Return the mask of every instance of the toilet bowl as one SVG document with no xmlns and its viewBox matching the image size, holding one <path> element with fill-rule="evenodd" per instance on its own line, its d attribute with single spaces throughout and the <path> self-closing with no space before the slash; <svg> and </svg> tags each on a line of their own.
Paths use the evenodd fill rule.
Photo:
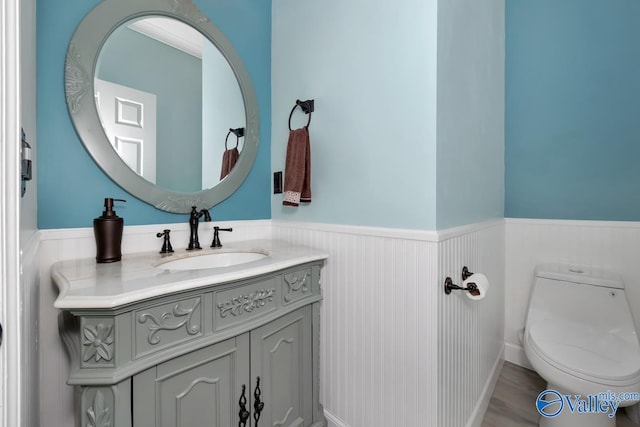
<svg viewBox="0 0 640 427">
<path fill-rule="evenodd" d="M 540 426 L 575 427 L 606 427 L 615 426 L 615 413 L 617 408 L 637 403 L 637 395 L 640 391 L 640 345 L 621 277 L 613 273 L 600 270 L 548 264 L 537 267 L 530 297 L 524 334 L 524 350 L 531 364 L 541 377 L 547 381 L 547 388 L 536 403 L 541 415 Z M 623 397 L 619 393 L 630 393 Z"/>
</svg>

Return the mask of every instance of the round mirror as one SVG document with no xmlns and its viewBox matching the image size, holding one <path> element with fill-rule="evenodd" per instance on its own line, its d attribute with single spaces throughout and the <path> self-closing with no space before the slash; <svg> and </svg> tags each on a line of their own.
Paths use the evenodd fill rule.
<svg viewBox="0 0 640 427">
<path fill-rule="evenodd" d="M 147 16 L 123 23 L 109 35 L 100 51 L 94 75 L 94 93 L 97 110 L 105 133 L 114 150 L 131 169 L 148 181 L 166 190 L 182 192 L 197 192 L 216 186 L 228 173 L 235 164 L 225 165 L 221 162 L 227 150 L 235 150 L 233 156 L 236 160 L 242 150 L 243 138 L 235 134 L 229 142 L 230 129 L 245 129 L 245 112 L 239 85 L 227 60 L 209 40 L 192 27 L 174 18 L 155 16 Z"/>
<path fill-rule="evenodd" d="M 72 120 L 85 147 L 97 163 L 116 183 L 135 196 L 163 210 L 180 213 L 188 213 L 192 206 L 211 207 L 232 194 L 246 178 L 255 160 L 258 142 L 258 123 L 257 102 L 248 74 L 234 49 L 219 30 L 187 0 L 174 0 L 166 3 L 152 0 L 104 0 L 85 17 L 74 33 L 67 52 L 65 78 L 67 103 Z"/>
</svg>

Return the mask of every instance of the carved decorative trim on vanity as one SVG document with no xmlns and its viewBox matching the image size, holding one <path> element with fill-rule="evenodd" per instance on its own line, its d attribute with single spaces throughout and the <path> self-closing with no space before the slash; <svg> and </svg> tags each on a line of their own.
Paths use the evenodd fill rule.
<svg viewBox="0 0 640 427">
<path fill-rule="evenodd" d="M 290 302 L 292 298 L 291 294 L 294 292 L 301 291 L 301 293 L 305 293 L 309 291 L 307 280 L 310 275 L 310 270 L 306 270 L 303 272 L 301 271 L 283 275 L 283 279 L 287 286 L 288 290 L 284 298 L 284 302 Z"/>
<path fill-rule="evenodd" d="M 186 332 L 190 335 L 194 335 L 200 332 L 200 325 L 192 322 L 193 315 L 200 304 L 200 298 L 197 298 L 193 306 L 187 309 L 181 307 L 181 303 L 176 303 L 170 312 L 165 312 L 158 318 L 155 314 L 148 312 L 138 314 L 138 322 L 144 324 L 149 320 L 152 324 L 148 326 L 149 334 L 146 340 L 152 345 L 160 344 L 161 338 L 158 334 L 163 330 L 177 330 L 186 325 Z M 179 318 L 183 318 L 178 322 L 171 325 L 170 322 Z"/>
<path fill-rule="evenodd" d="M 82 344 L 84 348 L 82 354 L 82 358 L 84 362 L 97 363 L 103 360 L 107 362 L 111 362 L 113 358 L 115 337 L 113 321 L 106 320 L 93 324 L 86 322 L 82 328 Z"/>
<path fill-rule="evenodd" d="M 217 308 L 219 309 L 221 318 L 225 318 L 229 314 L 236 316 L 242 315 L 245 312 L 250 313 L 254 310 L 263 307 L 268 302 L 272 301 L 275 293 L 275 288 L 271 288 L 267 289 L 263 289 L 254 291 L 247 294 L 244 294 L 238 297 L 234 297 L 229 301 L 217 304 Z"/>
<path fill-rule="evenodd" d="M 88 420 L 87 427 L 112 427 L 112 413 L 111 415 L 112 408 L 105 404 L 105 399 L 103 393 L 99 390 L 96 392 L 91 406 L 87 408 L 86 412 Z"/>
</svg>

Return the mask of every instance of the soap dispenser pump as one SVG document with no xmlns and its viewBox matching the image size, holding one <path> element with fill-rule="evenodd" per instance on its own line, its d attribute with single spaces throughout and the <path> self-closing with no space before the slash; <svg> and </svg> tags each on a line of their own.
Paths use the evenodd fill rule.
<svg viewBox="0 0 640 427">
<path fill-rule="evenodd" d="M 96 261 L 99 263 L 106 263 L 121 261 L 121 245 L 124 223 L 123 218 L 119 217 L 113 209 L 113 205 L 114 201 L 127 202 L 122 199 L 104 198 L 104 205 L 105 209 L 100 217 L 94 219 L 93 224 L 97 250 Z"/>
</svg>

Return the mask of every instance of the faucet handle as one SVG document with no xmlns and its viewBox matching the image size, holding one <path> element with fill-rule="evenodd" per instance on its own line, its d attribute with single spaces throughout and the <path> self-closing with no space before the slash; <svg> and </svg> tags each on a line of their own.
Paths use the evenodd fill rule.
<svg viewBox="0 0 640 427">
<path fill-rule="evenodd" d="M 223 246 L 220 241 L 219 236 L 219 231 L 224 231 L 231 232 L 234 230 L 231 228 L 221 228 L 217 226 L 214 226 L 214 234 L 212 243 L 210 247 L 215 248 L 219 248 Z"/>
<path fill-rule="evenodd" d="M 172 253 L 174 252 L 170 241 L 170 229 L 166 229 L 161 232 L 157 233 L 157 237 L 160 238 L 160 237 L 164 237 L 164 239 L 160 254 Z"/>
</svg>

